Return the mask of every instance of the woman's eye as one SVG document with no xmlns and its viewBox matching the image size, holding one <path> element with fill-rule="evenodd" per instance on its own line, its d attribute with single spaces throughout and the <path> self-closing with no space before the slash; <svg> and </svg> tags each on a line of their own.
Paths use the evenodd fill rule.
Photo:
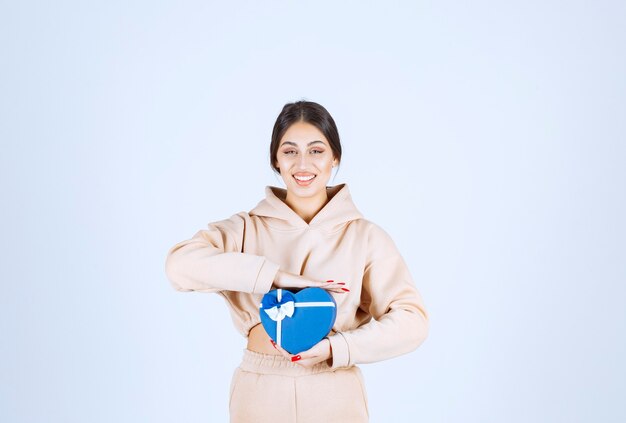
<svg viewBox="0 0 626 423">
<path fill-rule="evenodd" d="M 312 150 L 313 153 L 320 153 L 320 154 L 324 152 L 323 150 Z"/>
<path fill-rule="evenodd" d="M 284 154 L 288 154 L 295 153 L 295 151 L 293 150 L 288 150 L 290 151 L 285 151 Z"/>
</svg>

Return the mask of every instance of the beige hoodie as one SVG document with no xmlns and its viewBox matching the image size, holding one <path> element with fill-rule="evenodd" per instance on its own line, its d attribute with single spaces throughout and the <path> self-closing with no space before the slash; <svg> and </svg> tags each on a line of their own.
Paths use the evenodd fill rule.
<svg viewBox="0 0 626 423">
<path fill-rule="evenodd" d="M 331 279 L 344 282 L 351 292 L 341 293 L 330 292 L 337 302 L 337 316 L 333 329 L 337 332 L 329 337 L 333 353 L 332 368 L 338 368 L 384 360 L 413 351 L 424 341 L 428 332 L 428 315 L 405 262 L 389 235 L 379 226 L 363 218 L 352 200 L 346 183 L 327 187 L 329 201 L 308 224 L 284 202 L 286 189 L 266 185 L 264 199 L 248 213 L 240 212 L 226 219 L 208 224 L 208 229 L 199 230 L 192 238 L 175 244 L 166 255 L 165 272 L 173 287 L 179 291 L 216 292 L 225 298 L 235 326 L 243 336 L 247 337 L 250 329 L 260 322 L 259 305 L 264 294 L 275 288 L 273 281 L 278 269 L 323 281 Z"/>
</svg>

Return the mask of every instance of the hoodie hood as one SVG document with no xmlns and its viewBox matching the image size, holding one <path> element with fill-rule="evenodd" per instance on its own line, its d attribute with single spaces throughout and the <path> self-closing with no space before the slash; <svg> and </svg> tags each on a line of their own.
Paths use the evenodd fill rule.
<svg viewBox="0 0 626 423">
<path fill-rule="evenodd" d="M 347 184 L 343 183 L 338 185 L 326 187 L 329 200 L 308 224 L 292 209 L 284 202 L 287 194 L 286 189 L 269 185 L 265 187 L 266 198 L 262 200 L 250 211 L 248 215 L 261 217 L 272 227 L 280 230 L 309 229 L 318 228 L 331 232 L 350 221 L 363 218 L 363 216 L 356 207 L 352 200 Z"/>
</svg>

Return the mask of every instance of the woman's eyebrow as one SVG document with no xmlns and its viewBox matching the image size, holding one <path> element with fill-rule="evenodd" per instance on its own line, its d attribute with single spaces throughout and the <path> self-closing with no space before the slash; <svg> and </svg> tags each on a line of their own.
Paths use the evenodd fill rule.
<svg viewBox="0 0 626 423">
<path fill-rule="evenodd" d="M 281 148 L 284 145 L 288 144 L 290 145 L 297 146 L 297 144 L 293 142 L 289 141 L 286 141 L 281 144 Z M 315 143 L 322 143 L 323 145 L 323 142 L 319 140 L 315 140 L 308 143 L 307 146 L 309 146 Z"/>
</svg>

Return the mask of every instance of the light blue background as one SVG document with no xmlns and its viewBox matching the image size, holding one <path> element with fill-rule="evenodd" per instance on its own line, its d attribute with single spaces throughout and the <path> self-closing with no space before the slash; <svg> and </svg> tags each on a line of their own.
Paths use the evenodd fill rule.
<svg viewBox="0 0 626 423">
<path fill-rule="evenodd" d="M 254 207 L 263 197 L 265 185 L 284 185 L 271 171 L 267 157 L 272 126 L 284 103 L 305 98 L 325 105 L 337 122 L 345 151 L 340 171 L 329 184 L 348 183 L 358 209 L 391 234 L 406 260 L 431 314 L 431 335 L 416 352 L 363 367 L 373 422 L 625 422 L 626 230 L 626 148 L 625 5 L 618 1 L 444 1 L 120 2 L 17 2 L 0 5 L 0 114 L 2 214 L 2 290 L 0 296 L 0 422 L 226 422 L 228 387 L 246 342 L 234 329 L 225 303 L 218 295 L 176 292 L 163 274 L 166 250 L 211 222 Z"/>
</svg>

